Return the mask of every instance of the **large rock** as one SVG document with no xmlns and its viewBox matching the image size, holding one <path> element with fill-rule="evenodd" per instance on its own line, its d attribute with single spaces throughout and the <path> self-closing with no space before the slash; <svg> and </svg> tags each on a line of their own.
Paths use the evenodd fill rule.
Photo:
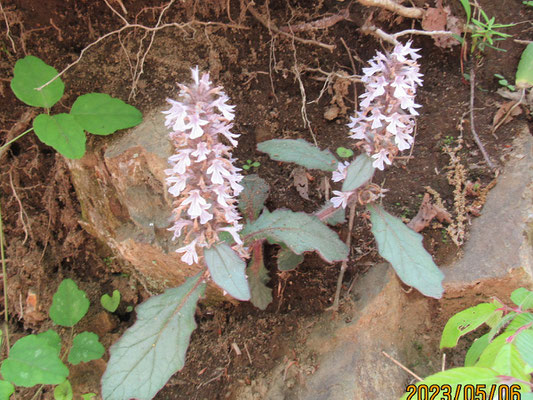
<svg viewBox="0 0 533 400">
<path fill-rule="evenodd" d="M 166 230 L 170 226 L 171 208 L 171 200 L 166 190 L 164 169 L 168 168 L 167 159 L 172 153 L 172 146 L 168 138 L 168 132 L 164 125 L 164 115 L 158 111 L 146 116 L 141 125 L 126 132 L 96 140 L 81 160 L 70 160 L 69 164 L 77 194 L 82 210 L 83 224 L 86 230 L 106 244 L 124 261 L 130 264 L 150 290 L 159 291 L 165 288 L 177 286 L 183 282 L 186 277 L 196 274 L 200 268 L 196 265 L 190 266 L 180 261 L 180 255 L 174 251 L 181 244 L 171 240 L 172 234 Z"/>
</svg>

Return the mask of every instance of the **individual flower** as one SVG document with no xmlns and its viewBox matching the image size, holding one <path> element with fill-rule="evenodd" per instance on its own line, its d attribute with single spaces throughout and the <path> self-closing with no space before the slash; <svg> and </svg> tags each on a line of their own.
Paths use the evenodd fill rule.
<svg viewBox="0 0 533 400">
<path fill-rule="evenodd" d="M 168 159 L 171 168 L 165 170 L 168 192 L 173 198 L 173 222 L 169 230 L 174 233 L 173 240 L 181 238 L 184 245 L 175 251 L 182 254 L 181 260 L 190 265 L 198 262 L 202 255 L 200 250 L 219 241 L 219 232 L 229 232 L 237 244 L 236 250 L 240 253 L 244 253 L 239 235 L 242 225 L 238 223 L 241 218 L 237 210 L 236 197 L 243 188 L 239 183 L 244 178 L 239 173 L 240 169 L 233 165 L 232 147 L 236 146 L 239 135 L 232 132 L 234 113 L 234 106 L 227 104 L 229 98 L 220 87 L 213 86 L 207 73 L 201 74 L 196 67 L 192 72 L 193 82 L 189 85 L 180 85 L 180 100 L 167 99 L 171 106 L 166 112 L 165 124 L 170 130 L 169 135 L 176 151 Z"/>
<path fill-rule="evenodd" d="M 338 191 L 334 190 L 332 193 L 336 196 L 330 199 L 331 203 L 337 208 L 342 205 L 343 208 L 346 208 L 349 198 L 353 193 L 354 192 L 346 192 Z"/>
</svg>

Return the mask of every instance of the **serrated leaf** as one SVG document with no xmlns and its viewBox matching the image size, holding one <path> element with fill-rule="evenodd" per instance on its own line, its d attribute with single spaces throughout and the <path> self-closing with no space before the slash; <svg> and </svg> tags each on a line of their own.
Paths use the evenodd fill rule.
<svg viewBox="0 0 533 400">
<path fill-rule="evenodd" d="M 215 283 L 233 297 L 239 300 L 246 301 L 250 299 L 250 291 L 245 271 L 246 265 L 244 261 L 225 243 L 221 243 L 204 249 L 204 256 L 206 264 L 210 272 L 212 278 Z"/>
<path fill-rule="evenodd" d="M 482 303 L 462 311 L 454 315 L 449 319 L 444 328 L 443 331 L 440 344 L 440 348 L 449 347 L 455 347 L 460 337 L 474 330 L 483 324 L 494 312 L 498 308 L 492 303 Z"/>
<path fill-rule="evenodd" d="M 348 257 L 348 248 L 338 237 L 336 233 L 331 230 L 316 217 L 300 212 L 296 213 L 288 210 L 282 210 L 278 209 L 270 213 L 264 213 L 255 221 L 245 226 L 241 233 L 248 240 L 252 241 L 254 240 L 265 239 L 283 243 L 296 254 L 301 254 L 307 251 L 317 251 L 322 258 L 328 262 L 342 261 Z"/>
<path fill-rule="evenodd" d="M 521 331 L 523 332 L 518 333 L 514 341 L 514 343 L 520 355 L 525 362 L 529 365 L 533 367 L 533 330 L 531 328 Z"/>
<path fill-rule="evenodd" d="M 488 368 L 472 367 L 461 367 L 459 368 L 455 368 L 434 374 L 417 383 L 416 386 L 423 385 L 431 386 L 432 385 L 437 385 L 441 386 L 445 385 L 449 385 L 451 398 L 457 393 L 458 384 L 464 386 L 468 384 L 473 385 L 484 385 L 489 386 L 499 382 L 498 372 L 492 370 Z M 400 400 L 423 400 L 427 399 L 426 393 L 419 398 L 419 393 L 424 393 L 417 390 L 415 393 L 408 392 L 402 396 Z M 446 397 L 438 397 L 438 399 Z"/>
<path fill-rule="evenodd" d="M 116 290 L 114 290 L 112 294 L 112 296 L 110 296 L 106 293 L 107 294 L 102 295 L 100 301 L 103 308 L 112 313 L 116 311 L 120 303 L 121 296 L 120 291 Z"/>
<path fill-rule="evenodd" d="M 53 297 L 53 301 L 49 312 L 51 320 L 56 324 L 68 327 L 71 327 L 81 320 L 88 310 L 90 303 L 84 291 L 79 289 L 75 282 L 70 279 L 64 279 L 59 286 Z"/>
<path fill-rule="evenodd" d="M 40 90 L 35 90 L 59 74 L 57 70 L 38 58 L 33 56 L 27 56 L 17 61 L 14 70 L 14 76 L 11 82 L 11 88 L 17 98 L 30 106 L 49 108 L 53 106 L 56 102 L 60 100 L 64 92 L 64 84 L 60 78 L 58 78 L 47 86 Z"/>
<path fill-rule="evenodd" d="M 73 398 L 73 394 L 72 387 L 69 381 L 65 379 L 65 381 L 54 388 L 54 400 L 72 400 Z"/>
<path fill-rule="evenodd" d="M 346 215 L 345 209 L 341 207 L 334 207 L 331 201 L 327 201 L 319 210 L 314 213 L 322 221 L 331 226 L 338 225 L 344 223 L 346 218 L 345 213 Z"/>
<path fill-rule="evenodd" d="M 488 340 L 490 343 L 493 339 L 505 325 L 509 323 L 516 315 L 516 313 L 515 312 L 511 312 L 504 316 L 504 317 L 500 317 L 498 322 L 492 326 L 490 331 L 488 334 Z M 488 317 L 490 318 L 486 321 L 487 325 L 491 326 L 490 322 L 492 318 L 492 317 Z M 501 312 L 496 312 L 498 313 L 493 313 L 493 317 L 494 315 L 499 315 L 501 316 Z"/>
<path fill-rule="evenodd" d="M 37 384 L 58 384 L 64 381 L 69 373 L 68 368 L 64 365 L 59 357 L 55 348 L 48 345 L 48 340 L 44 337 L 39 337 L 35 335 L 28 335 L 18 340 L 13 346 L 10 351 L 9 356 L 2 364 L 0 371 L 4 379 L 18 386 L 31 387 Z"/>
<path fill-rule="evenodd" d="M 506 339 L 512 335 L 512 332 L 507 332 L 498 336 L 491 342 L 489 344 L 486 348 L 482 353 L 476 365 L 478 367 L 488 367 L 488 368 L 492 367 L 497 356 L 501 349 L 506 343 Z"/>
<path fill-rule="evenodd" d="M 71 159 L 80 159 L 85 153 L 86 136 L 84 131 L 70 114 L 63 113 L 51 116 L 46 114 L 41 114 L 36 117 L 33 122 L 33 127 L 36 134 L 42 142 L 52 147 L 64 156 Z"/>
<path fill-rule="evenodd" d="M 56 354 L 59 356 L 61 349 L 61 339 L 57 332 L 54 332 L 56 331 L 50 329 L 37 335 L 38 338 L 46 340 L 47 345 L 55 349 L 56 350 Z"/>
<path fill-rule="evenodd" d="M 519 288 L 512 292 L 510 297 L 513 302 L 523 310 L 527 310 L 533 308 L 533 292 L 528 290 L 524 288 Z"/>
<path fill-rule="evenodd" d="M 268 197 L 269 187 L 265 181 L 257 175 L 246 175 L 240 183 L 244 187 L 239 196 L 238 208 L 248 221 L 256 220 L 264 206 L 264 203 Z"/>
<path fill-rule="evenodd" d="M 141 400 L 151 400 L 174 373 L 183 368 L 187 349 L 192 331 L 197 327 L 194 317 L 197 302 L 206 289 L 201 272 L 194 277 L 187 279 L 185 283 L 176 288 L 166 290 L 163 294 L 151 298 L 137 307 L 137 320 L 110 349 L 111 356 L 102 379 L 102 395 L 104 400 L 123 400 L 133 398 Z"/>
<path fill-rule="evenodd" d="M 288 271 L 293 270 L 296 268 L 303 262 L 304 258 L 302 255 L 296 254 L 286 247 L 282 245 L 278 252 L 277 259 L 277 266 L 280 271 Z"/>
<path fill-rule="evenodd" d="M 391 263 L 400 279 L 406 284 L 413 287 L 425 295 L 436 298 L 441 298 L 444 290 L 442 284 L 444 276 L 434 262 L 431 256 L 424 248 L 422 244 L 422 236 L 409 228 L 399 219 L 389 214 L 381 207 L 377 205 L 366 205 L 371 214 L 372 230 L 377 242 L 379 254 Z"/>
<path fill-rule="evenodd" d="M 77 98 L 72 107 L 70 114 L 74 116 L 79 125 L 92 134 L 103 135 L 109 135 L 120 129 L 126 129 L 138 125 L 142 120 L 142 113 L 134 107 L 125 103 L 122 100 L 114 98 L 106 94 L 96 93 L 88 93 Z"/>
<path fill-rule="evenodd" d="M 524 89 L 533 86 L 533 43 L 529 43 L 526 48 L 523 52 L 517 69 L 516 74 L 515 84 L 517 88 Z"/>
<path fill-rule="evenodd" d="M 505 329 L 505 332 L 509 332 L 518 330 L 521 327 L 533 322 L 533 314 L 531 313 L 523 313 L 516 315 L 516 316 Z"/>
<path fill-rule="evenodd" d="M 322 150 L 302 139 L 274 139 L 268 141 L 262 142 L 257 145 L 257 149 L 262 152 L 267 153 L 273 160 L 287 162 L 292 162 L 310 169 L 318 169 L 324 171 L 336 171 L 338 162 L 329 150 Z"/>
<path fill-rule="evenodd" d="M 510 343 L 505 343 L 501 348 L 495 358 L 491 368 L 499 372 L 501 375 L 510 376 L 523 380 L 527 380 L 530 378 L 524 374 L 525 364 L 514 344 Z"/>
<path fill-rule="evenodd" d="M 346 174 L 346 178 L 343 183 L 342 190 L 343 192 L 347 192 L 355 190 L 366 182 L 371 179 L 376 169 L 372 166 L 373 160 L 365 153 L 363 153 L 356 157 L 356 158 L 347 168 Z"/>
<path fill-rule="evenodd" d="M 15 387 L 9 382 L 2 380 L 0 380 L 0 400 L 9 400 L 10 396 L 14 393 L 15 389 Z"/>
<path fill-rule="evenodd" d="M 479 338 L 474 341 L 468 351 L 465 357 L 464 366 L 469 367 L 474 366 L 477 362 L 480 356 L 485 349 L 489 344 L 489 334 L 485 334 Z"/>
<path fill-rule="evenodd" d="M 68 357 L 68 362 L 74 365 L 76 365 L 82 362 L 87 362 L 101 358 L 105 352 L 105 348 L 99 341 L 99 336 L 92 332 L 82 332 L 74 337 L 72 345 Z"/>
<path fill-rule="evenodd" d="M 270 279 L 269 277 L 268 270 L 265 268 L 263 260 L 262 243 L 259 242 L 252 247 L 252 256 L 250 261 L 246 270 L 250 289 L 251 298 L 250 300 L 254 306 L 264 311 L 272 301 L 272 289 L 266 286 Z"/>
</svg>

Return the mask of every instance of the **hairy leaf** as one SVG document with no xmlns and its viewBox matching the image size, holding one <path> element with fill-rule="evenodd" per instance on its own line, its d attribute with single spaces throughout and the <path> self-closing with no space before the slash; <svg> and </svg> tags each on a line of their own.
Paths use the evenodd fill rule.
<svg viewBox="0 0 533 400">
<path fill-rule="evenodd" d="M 212 278 L 215 283 L 236 299 L 246 301 L 250 299 L 250 292 L 245 272 L 246 266 L 245 262 L 225 243 L 220 243 L 205 249 L 204 254 L 206 264 L 210 272 Z"/>
<path fill-rule="evenodd" d="M 18 386 L 31 387 L 37 384 L 58 384 L 64 381 L 69 374 L 69 370 L 63 363 L 59 357 L 56 348 L 49 345 L 46 337 L 39 337 L 32 334 L 19 339 L 13 346 L 10 351 L 9 356 L 2 364 L 0 371 L 4 379 Z"/>
<path fill-rule="evenodd" d="M 343 183 L 342 190 L 344 192 L 352 191 L 356 189 L 372 178 L 372 177 L 376 169 L 372 166 L 373 160 L 365 153 L 363 153 L 356 157 L 356 158 L 347 168 L 347 173 L 346 178 Z"/>
<path fill-rule="evenodd" d="M 112 294 L 112 296 L 110 296 L 106 293 L 107 294 L 102 295 L 100 301 L 103 308 L 112 313 L 116 311 L 120 303 L 121 296 L 120 291 L 116 290 L 114 290 Z"/>
<path fill-rule="evenodd" d="M 286 247 L 283 244 L 278 252 L 277 259 L 277 266 L 280 271 L 288 271 L 292 270 L 296 268 L 303 262 L 304 258 L 302 255 L 296 254 Z"/>
<path fill-rule="evenodd" d="M 79 125 L 92 134 L 103 135 L 109 135 L 120 129 L 124 129 L 138 125 L 142 120 L 142 113 L 134 107 L 125 103 L 122 100 L 114 98 L 106 94 L 96 93 L 88 93 L 77 98 L 72 107 L 70 114 L 74 116 Z"/>
<path fill-rule="evenodd" d="M 265 310 L 272 301 L 272 289 L 266 286 L 270 279 L 268 272 L 264 265 L 263 259 L 262 242 L 258 242 L 252 246 L 252 256 L 247 268 L 246 271 L 250 288 L 251 297 L 251 301 L 253 305 L 262 310 Z"/>
<path fill-rule="evenodd" d="M 85 153 L 86 136 L 84 131 L 70 114 L 63 113 L 51 116 L 46 114 L 39 114 L 33 122 L 33 127 L 36 134 L 42 142 L 52 147 L 65 157 L 72 159 L 80 159 Z"/>
<path fill-rule="evenodd" d="M 345 209 L 341 207 L 334 207 L 331 201 L 327 201 L 315 214 L 318 218 L 327 224 L 333 226 L 345 223 L 346 215 Z"/>
<path fill-rule="evenodd" d="M 529 366 L 533 367 L 533 329 L 529 328 L 517 334 L 514 343 L 520 354 L 522 358 Z"/>
<path fill-rule="evenodd" d="M 474 330 L 483 324 L 495 311 L 497 307 L 492 303 L 482 303 L 462 311 L 454 315 L 449 319 L 444 328 L 440 344 L 440 348 L 449 347 L 455 347 L 460 337 Z"/>
<path fill-rule="evenodd" d="M 524 89 L 533 86 L 533 43 L 529 43 L 526 48 L 523 52 L 517 69 L 516 74 L 515 84 L 517 88 Z"/>
<path fill-rule="evenodd" d="M 79 289 L 75 282 L 70 279 L 64 279 L 59 286 L 53 297 L 53 301 L 49 312 L 51 320 L 56 324 L 68 327 L 74 326 L 87 313 L 90 303 L 84 291 Z"/>
<path fill-rule="evenodd" d="M 310 169 L 318 169 L 324 171 L 336 171 L 338 162 L 329 150 L 322 150 L 302 139 L 274 139 L 268 141 L 262 142 L 257 145 L 257 149 L 268 154 L 273 160 L 287 162 L 292 162 Z"/>
<path fill-rule="evenodd" d="M 99 336 L 92 332 L 82 332 L 74 337 L 72 345 L 68 357 L 69 363 L 76 365 L 82 362 L 87 362 L 101 358 L 105 352 L 105 348 L 99 341 Z"/>
<path fill-rule="evenodd" d="M 338 237 L 336 233 L 331 230 L 316 217 L 300 212 L 296 213 L 288 210 L 276 210 L 271 213 L 264 213 L 255 221 L 247 225 L 240 233 L 247 239 L 251 241 L 261 239 L 265 239 L 279 243 L 282 242 L 296 254 L 301 254 L 307 251 L 317 251 L 323 259 L 330 263 L 347 259 L 349 251 L 347 247 Z"/>
<path fill-rule="evenodd" d="M 163 294 L 151 298 L 137 307 L 137 320 L 110 349 L 111 356 L 102 379 L 102 395 L 104 400 L 123 400 L 133 398 L 141 400 L 151 400 L 172 375 L 184 366 L 186 352 L 192 331 L 197 327 L 194 318 L 197 301 L 206 289 L 201 272 L 194 277 L 190 278 L 182 285 L 176 288 L 166 290 Z"/>
<path fill-rule="evenodd" d="M 415 288 L 424 295 L 436 298 L 441 298 L 443 293 L 442 283 L 444 276 L 434 262 L 431 256 L 424 248 L 422 244 L 422 236 L 410 229 L 399 219 L 389 214 L 381 207 L 377 205 L 367 205 L 371 214 L 372 230 L 377 242 L 379 254 L 391 263 L 400 279 L 406 284 Z"/>
<path fill-rule="evenodd" d="M 479 359 L 480 356 L 489 344 L 489 334 L 487 333 L 474 341 L 468 351 L 465 357 L 464 366 L 467 367 L 471 367 L 475 365 Z"/>
<path fill-rule="evenodd" d="M 72 387 L 69 381 L 65 379 L 65 381 L 54 388 L 54 400 L 72 400 L 73 398 L 73 392 Z"/>
<path fill-rule="evenodd" d="M 64 92 L 64 84 L 60 78 L 58 78 L 47 86 L 40 90 L 35 90 L 59 74 L 57 70 L 36 57 L 32 56 L 27 56 L 17 61 L 14 70 L 14 76 L 11 82 L 11 88 L 17 98 L 30 106 L 49 108 L 53 106 L 56 102 L 60 100 Z"/>
<path fill-rule="evenodd" d="M 243 187 L 243 189 L 239 196 L 238 208 L 245 217 L 247 221 L 251 221 L 256 220 L 264 206 L 264 203 L 268 196 L 269 186 L 265 181 L 255 174 L 245 176 L 240 183 Z"/>
<path fill-rule="evenodd" d="M 523 310 L 527 310 L 533 308 L 533 292 L 528 290 L 524 288 L 519 288 L 512 292 L 510 297 L 513 302 Z"/>
</svg>

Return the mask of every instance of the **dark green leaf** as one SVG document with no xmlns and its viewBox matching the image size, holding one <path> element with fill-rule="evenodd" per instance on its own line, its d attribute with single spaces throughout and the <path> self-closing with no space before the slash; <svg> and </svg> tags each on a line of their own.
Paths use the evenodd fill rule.
<svg viewBox="0 0 533 400">
<path fill-rule="evenodd" d="M 304 256 L 296 254 L 286 247 L 287 246 L 282 245 L 278 253 L 277 258 L 277 266 L 280 271 L 289 271 L 294 269 L 304 261 Z"/>
<path fill-rule="evenodd" d="M 68 358 L 69 363 L 76 365 L 82 362 L 87 362 L 101 358 L 105 352 L 105 349 L 99 341 L 98 335 L 91 332 L 82 332 L 74 337 L 72 346 L 69 353 Z"/>
<path fill-rule="evenodd" d="M 103 308 L 112 313 L 116 311 L 120 303 L 121 296 L 119 291 L 118 290 L 114 290 L 112 294 L 112 296 L 110 296 L 106 293 L 107 294 L 102 295 L 100 301 Z"/>
<path fill-rule="evenodd" d="M 239 196 L 238 208 L 248 221 L 256 220 L 264 206 L 264 203 L 268 196 L 269 186 L 265 181 L 255 174 L 245 176 L 240 184 L 244 187 Z"/>
<path fill-rule="evenodd" d="M 77 98 L 72 107 L 70 114 L 74 116 L 79 125 L 92 134 L 103 135 L 111 134 L 120 129 L 124 129 L 138 125 L 142 120 L 142 113 L 134 107 L 125 103 L 122 100 L 114 98 L 106 94 L 96 93 L 89 93 L 81 96 Z"/>
<path fill-rule="evenodd" d="M 324 171 L 336 171 L 338 162 L 329 150 L 321 150 L 317 147 L 301 139 L 294 140 L 290 139 L 274 139 L 257 144 L 257 149 L 268 154 L 273 160 L 287 162 L 292 162 L 310 169 L 318 169 Z"/>
<path fill-rule="evenodd" d="M 489 344 L 489 334 L 485 334 L 473 342 L 466 355 L 464 365 L 466 367 L 470 367 L 474 366 L 477 362 L 480 356 L 485 349 Z"/>
<path fill-rule="evenodd" d="M 379 254 L 391 263 L 400 279 L 408 285 L 412 286 L 425 295 L 436 298 L 441 298 L 444 290 L 442 284 L 444 277 L 443 273 L 438 269 L 431 256 L 424 248 L 422 244 L 422 236 L 409 228 L 400 220 L 387 213 L 380 205 L 367 205 L 371 214 L 372 230 L 377 242 Z"/>
<path fill-rule="evenodd" d="M 69 373 L 68 368 L 63 364 L 58 355 L 56 348 L 49 346 L 46 338 L 33 335 L 28 335 L 18 340 L 11 349 L 8 358 L 3 362 L 0 370 L 4 379 L 18 386 L 29 387 L 39 384 L 58 384 L 64 381 Z"/>
<path fill-rule="evenodd" d="M 246 266 L 245 262 L 225 243 L 220 243 L 205 249 L 204 252 L 205 261 L 214 282 L 225 291 L 236 299 L 246 301 L 250 299 L 250 292 L 245 272 Z"/>
<path fill-rule="evenodd" d="M 278 243 L 282 242 L 296 254 L 301 254 L 307 251 L 317 251 L 323 259 L 330 263 L 347 259 L 349 251 L 347 247 L 338 237 L 336 233 L 331 230 L 316 217 L 300 212 L 298 213 L 287 210 L 282 210 L 278 209 L 271 213 L 264 213 L 255 221 L 245 226 L 241 233 L 246 239 L 250 241 L 262 239 L 267 239 Z"/>
<path fill-rule="evenodd" d="M 102 395 L 104 400 L 122 400 L 134 398 L 140 400 L 151 400 L 172 375 L 184 366 L 186 352 L 192 331 L 196 328 L 194 317 L 197 301 L 204 294 L 205 286 L 201 272 L 194 277 L 189 279 L 179 287 L 167 290 L 162 294 L 151 298 L 137 307 L 137 320 L 110 349 L 111 356 L 102 379 Z"/>
<path fill-rule="evenodd" d="M 63 113 L 51 116 L 45 114 L 41 114 L 34 119 L 33 124 L 34 130 L 39 139 L 44 143 L 52 147 L 64 156 L 71 159 L 80 159 L 85 153 L 86 136 L 84 131 L 78 124 L 72 116 L 68 114 Z"/>
<path fill-rule="evenodd" d="M 61 339 L 57 332 L 54 332 L 56 331 L 50 329 L 37 335 L 37 337 L 41 339 L 45 339 L 48 345 L 56 350 L 56 354 L 59 356 L 61 349 Z"/>
<path fill-rule="evenodd" d="M 359 155 L 347 168 L 347 174 L 342 187 L 342 192 L 347 192 L 352 191 L 356 189 L 372 178 L 374 173 L 375 169 L 372 165 L 373 161 L 371 157 L 370 157 L 365 153 Z"/>
<path fill-rule="evenodd" d="M 63 96 L 64 90 L 64 84 L 60 78 L 58 78 L 47 86 L 40 90 L 35 90 L 59 74 L 56 69 L 48 65 L 38 58 L 33 56 L 27 56 L 17 61 L 14 70 L 14 77 L 11 82 L 11 88 L 17 98 L 30 106 L 39 107 L 50 108 Z"/>
<path fill-rule="evenodd" d="M 54 323 L 68 327 L 74 326 L 87 313 L 90 303 L 84 291 L 79 289 L 75 282 L 70 279 L 64 279 L 59 286 L 53 297 L 53 301 L 50 310 L 50 317 Z"/>
<path fill-rule="evenodd" d="M 462 311 L 456 314 L 449 319 L 443 331 L 440 346 L 440 348 L 449 347 L 455 347 L 460 337 L 474 330 L 483 324 L 495 311 L 497 307 L 492 303 L 483 303 Z"/>
</svg>

